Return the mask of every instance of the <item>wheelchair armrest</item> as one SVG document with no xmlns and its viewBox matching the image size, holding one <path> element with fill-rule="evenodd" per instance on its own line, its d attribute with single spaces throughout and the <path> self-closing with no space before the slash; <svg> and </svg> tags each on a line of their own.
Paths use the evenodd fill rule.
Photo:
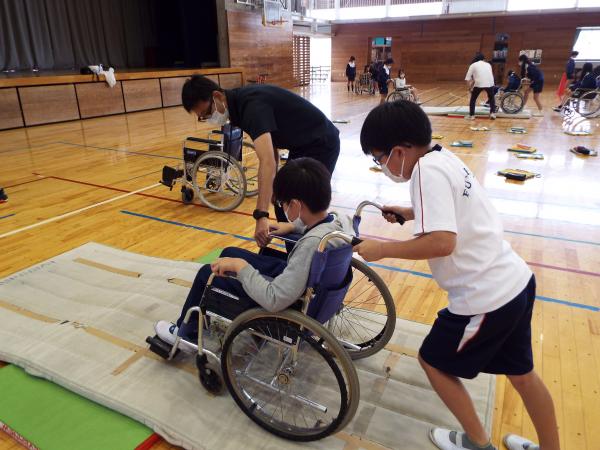
<svg viewBox="0 0 600 450">
<path fill-rule="evenodd" d="M 221 145 L 221 141 L 212 139 L 199 138 L 195 137 L 187 137 L 184 141 L 189 141 L 203 143 L 213 145 Z"/>
</svg>

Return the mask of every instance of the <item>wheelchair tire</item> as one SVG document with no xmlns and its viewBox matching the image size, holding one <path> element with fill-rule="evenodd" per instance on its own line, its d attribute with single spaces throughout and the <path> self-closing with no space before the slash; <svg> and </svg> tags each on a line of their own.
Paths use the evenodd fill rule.
<svg viewBox="0 0 600 450">
<path fill-rule="evenodd" d="M 361 348 L 356 349 L 346 345 L 345 349 L 353 360 L 361 359 L 373 355 L 385 347 L 394 333 L 396 322 L 396 310 L 393 298 L 384 280 L 370 267 L 363 261 L 352 258 L 352 269 L 353 279 L 340 310 L 329 320 L 328 329 L 343 346 L 348 343 Z M 374 289 L 379 295 L 373 293 Z"/>
<path fill-rule="evenodd" d="M 575 102 L 575 109 L 581 116 L 585 117 L 589 117 L 594 115 L 600 111 L 600 92 L 597 90 L 592 90 L 581 95 Z"/>
<path fill-rule="evenodd" d="M 224 381 L 230 393 L 241 410 L 259 426 L 280 437 L 295 441 L 311 441 L 324 438 L 340 430 L 347 425 L 356 413 L 360 397 L 359 381 L 353 364 L 348 354 L 333 335 L 313 319 L 297 311 L 291 309 L 276 313 L 267 312 L 259 307 L 240 314 L 231 324 L 225 333 L 221 362 Z M 256 377 L 264 376 L 264 381 Z M 303 415 L 308 410 L 309 416 Z"/>
<path fill-rule="evenodd" d="M 244 170 L 238 161 L 221 151 L 207 151 L 200 156 L 196 161 L 192 169 L 192 186 L 197 197 L 207 206 L 217 211 L 229 211 L 233 210 L 239 206 L 245 198 L 247 185 Z"/>
<path fill-rule="evenodd" d="M 405 98 L 400 92 L 394 91 L 393 90 L 386 98 L 386 102 L 392 102 L 400 100 L 404 100 Z"/>
<path fill-rule="evenodd" d="M 509 92 L 504 94 L 501 98 L 500 103 L 500 107 L 503 112 L 507 114 L 516 114 L 522 111 L 524 107 L 524 98 L 522 94 L 518 92 Z"/>
<path fill-rule="evenodd" d="M 222 376 L 220 372 L 220 367 L 214 366 L 212 363 L 208 362 L 206 355 L 196 355 L 196 365 L 198 370 L 198 374 L 201 385 L 209 392 L 214 395 L 220 395 L 225 389 Z"/>
<path fill-rule="evenodd" d="M 181 190 L 181 194 L 182 200 L 184 204 L 190 204 L 193 202 L 194 196 L 194 190 L 186 187 L 184 185 Z"/>
</svg>

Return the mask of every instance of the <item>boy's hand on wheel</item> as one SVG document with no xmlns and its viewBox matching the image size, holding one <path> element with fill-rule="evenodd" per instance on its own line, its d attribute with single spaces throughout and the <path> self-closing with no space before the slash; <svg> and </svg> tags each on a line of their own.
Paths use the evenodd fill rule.
<svg viewBox="0 0 600 450">
<path fill-rule="evenodd" d="M 269 222 L 268 218 L 262 218 L 257 220 L 255 230 L 254 237 L 258 246 L 262 248 L 267 246 L 271 239 L 269 236 Z"/>
<path fill-rule="evenodd" d="M 357 252 L 360 256 L 368 262 L 375 261 L 382 259 L 383 255 L 383 246 L 384 242 L 376 240 L 365 240 L 352 249 Z"/>
</svg>

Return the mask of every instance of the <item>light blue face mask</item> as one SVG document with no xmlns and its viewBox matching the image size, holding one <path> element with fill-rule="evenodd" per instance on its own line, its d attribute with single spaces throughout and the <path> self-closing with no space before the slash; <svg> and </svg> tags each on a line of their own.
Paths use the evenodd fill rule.
<svg viewBox="0 0 600 450">
<path fill-rule="evenodd" d="M 287 221 L 292 223 L 296 229 L 303 229 L 306 227 L 305 223 L 301 220 L 300 215 L 302 205 L 300 203 L 300 209 L 298 213 L 298 217 L 295 220 L 291 221 L 290 220 L 288 216 L 288 212 L 289 210 L 290 204 L 288 204 L 288 209 L 284 210 L 284 214 L 287 220 Z"/>
</svg>

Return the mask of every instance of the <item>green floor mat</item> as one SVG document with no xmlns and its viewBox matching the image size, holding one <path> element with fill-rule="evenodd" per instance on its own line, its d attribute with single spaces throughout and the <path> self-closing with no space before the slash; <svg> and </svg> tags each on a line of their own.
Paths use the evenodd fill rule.
<svg viewBox="0 0 600 450">
<path fill-rule="evenodd" d="M 17 366 L 11 365 L 0 369 L 0 420 L 41 450 L 63 450 L 67 449 L 88 450 L 107 450 L 134 449 L 154 433 L 150 429 L 136 421 L 75 394 L 49 381 L 31 376 Z"/>
<path fill-rule="evenodd" d="M 217 248 L 209 253 L 198 258 L 193 261 L 196 262 L 204 264 L 209 264 L 219 257 L 223 249 L 221 248 Z"/>
</svg>

